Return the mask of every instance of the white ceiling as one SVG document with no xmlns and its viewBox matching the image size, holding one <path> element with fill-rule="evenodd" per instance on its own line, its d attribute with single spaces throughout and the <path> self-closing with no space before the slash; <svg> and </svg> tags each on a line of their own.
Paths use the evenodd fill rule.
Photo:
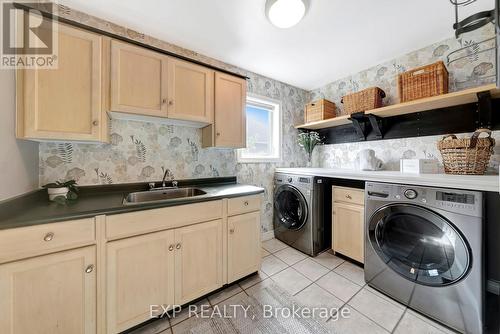
<svg viewBox="0 0 500 334">
<path fill-rule="evenodd" d="M 310 7 L 304 19 L 297 26 L 284 30 L 274 27 L 267 21 L 264 11 L 265 0 L 59 0 L 60 3 L 85 12 L 243 68 L 306 89 L 312 89 L 433 43 L 453 36 L 452 25 L 454 21 L 454 12 L 449 0 L 310 0 Z M 476 4 L 463 8 L 464 16 L 482 10 L 493 8 L 493 0 L 478 0 Z"/>
</svg>

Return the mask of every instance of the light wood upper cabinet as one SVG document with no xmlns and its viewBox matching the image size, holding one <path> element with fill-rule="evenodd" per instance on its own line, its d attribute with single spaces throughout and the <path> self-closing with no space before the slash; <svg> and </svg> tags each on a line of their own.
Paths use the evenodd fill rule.
<svg viewBox="0 0 500 334">
<path fill-rule="evenodd" d="M 96 333 L 96 274 L 95 265 L 96 255 L 95 246 L 52 254 L 0 265 L 0 332 L 6 334 L 24 334 L 29 333 L 52 334 L 87 334 Z"/>
<path fill-rule="evenodd" d="M 134 45 L 116 40 L 111 40 L 111 110 L 114 111 L 162 117 L 167 117 L 167 85 L 168 57 L 162 54 Z"/>
<path fill-rule="evenodd" d="M 261 261 L 260 246 L 260 211 L 234 216 L 228 218 L 228 250 L 227 254 L 228 270 L 228 282 L 230 283 L 235 281 L 259 270 Z"/>
<path fill-rule="evenodd" d="M 213 123 L 214 111 L 214 71 L 205 67 L 173 58 L 169 58 L 168 63 L 168 118 L 200 122 L 209 124 Z"/>
<path fill-rule="evenodd" d="M 175 303 L 180 306 L 221 287 L 223 284 L 222 236 L 223 238 L 222 220 L 212 221 L 180 228 L 175 230 L 175 242 L 176 246 L 175 259 Z"/>
<path fill-rule="evenodd" d="M 349 257 L 361 263 L 364 263 L 364 218 L 363 191 L 356 189 L 341 188 L 333 187 L 333 208 L 332 225 L 333 223 L 332 233 L 333 251 Z"/>
<path fill-rule="evenodd" d="M 111 242 L 107 244 L 107 333 L 118 333 L 150 319 L 150 305 L 174 305 L 174 232 L 170 230 Z M 163 310 L 158 306 L 159 312 Z"/>
<path fill-rule="evenodd" d="M 246 147 L 246 80 L 241 78 L 222 73 L 215 72 L 215 120 L 214 125 L 203 129 L 203 147 L 208 147 L 213 146 L 217 147 L 240 148 Z"/>
<path fill-rule="evenodd" d="M 109 38 L 64 24 L 58 24 L 58 69 L 22 69 L 17 71 L 17 137 L 27 139 L 46 139 L 88 141 L 107 141 L 107 125 L 106 104 L 107 100 L 106 73 L 109 57 Z"/>
</svg>

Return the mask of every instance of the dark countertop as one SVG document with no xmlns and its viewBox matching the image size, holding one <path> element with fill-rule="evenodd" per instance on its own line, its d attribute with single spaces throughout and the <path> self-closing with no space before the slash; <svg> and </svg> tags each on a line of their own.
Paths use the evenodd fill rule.
<svg viewBox="0 0 500 334">
<path fill-rule="evenodd" d="M 244 196 L 263 193 L 265 189 L 249 185 L 237 184 L 234 177 L 220 178 L 179 181 L 179 187 L 192 186 L 203 190 L 207 194 L 192 197 L 173 199 L 160 202 L 153 202 L 127 205 L 123 204 L 124 197 L 129 193 L 137 191 L 143 191 L 148 189 L 148 183 L 101 186 L 81 187 L 78 200 L 63 205 L 48 201 L 47 190 L 43 189 L 6 201 L 0 202 L 0 230 L 5 229 L 29 226 L 49 223 L 93 217 L 99 215 L 107 215 L 158 208 L 195 203 L 227 198 Z"/>
</svg>

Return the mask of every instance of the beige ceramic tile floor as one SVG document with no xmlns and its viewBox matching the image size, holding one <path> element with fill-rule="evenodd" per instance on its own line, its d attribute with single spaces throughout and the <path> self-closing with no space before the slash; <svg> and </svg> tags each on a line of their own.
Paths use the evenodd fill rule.
<svg viewBox="0 0 500 334">
<path fill-rule="evenodd" d="M 333 332 L 338 334 L 393 333 L 415 334 L 420 333 L 452 333 L 452 331 L 385 296 L 364 284 L 363 268 L 335 256 L 327 251 L 314 258 L 305 255 L 293 249 L 276 239 L 263 242 L 262 255 L 262 270 L 257 274 L 212 295 L 197 303 L 212 306 L 227 303 L 238 294 L 257 295 L 260 290 L 273 282 L 301 301 L 304 306 L 315 307 L 344 308 L 350 310 L 350 318 L 340 318 L 336 322 L 332 319 L 322 319 Z M 187 317 L 187 312 L 183 312 L 174 319 L 161 319 L 134 331 L 133 334 L 167 334 L 185 333 L 196 324 L 196 319 Z"/>
</svg>

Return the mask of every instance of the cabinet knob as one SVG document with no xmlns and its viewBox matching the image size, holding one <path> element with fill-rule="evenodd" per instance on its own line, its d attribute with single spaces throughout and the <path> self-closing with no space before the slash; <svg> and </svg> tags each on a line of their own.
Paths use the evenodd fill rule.
<svg viewBox="0 0 500 334">
<path fill-rule="evenodd" d="M 52 232 L 47 233 L 44 237 L 44 241 L 48 242 L 52 240 L 54 237 L 54 233 Z"/>
<path fill-rule="evenodd" d="M 96 120 L 95 119 L 92 123 L 93 126 L 98 126 L 99 124 L 100 123 Z"/>
<path fill-rule="evenodd" d="M 173 251 L 174 249 L 174 245 L 170 245 L 168 249 L 170 250 L 168 251 Z"/>
<path fill-rule="evenodd" d="M 173 100 L 169 100 L 168 104 L 169 106 L 173 106 L 174 105 L 174 101 Z"/>
<path fill-rule="evenodd" d="M 216 133 L 217 136 L 221 136 L 221 133 L 219 132 Z"/>
<path fill-rule="evenodd" d="M 246 200 L 244 203 L 244 206 L 248 206 L 249 204 L 248 200 L 247 202 Z"/>
<path fill-rule="evenodd" d="M 90 264 L 92 265 L 87 266 L 85 270 L 86 273 L 91 273 L 94 269 L 94 265 Z"/>
<path fill-rule="evenodd" d="M 162 99 L 162 104 L 166 104 L 167 103 L 167 99 L 165 98 Z"/>
<path fill-rule="evenodd" d="M 181 249 L 181 245 L 179 242 L 176 246 L 176 249 Z"/>
<path fill-rule="evenodd" d="M 234 230 L 236 229 L 232 228 L 228 231 L 232 234 L 236 231 Z"/>
</svg>

